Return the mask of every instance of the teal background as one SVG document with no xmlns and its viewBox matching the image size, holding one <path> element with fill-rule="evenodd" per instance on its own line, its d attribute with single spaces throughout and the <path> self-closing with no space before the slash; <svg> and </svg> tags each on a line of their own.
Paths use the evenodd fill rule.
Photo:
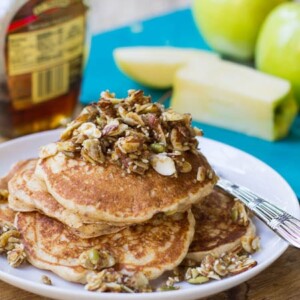
<svg viewBox="0 0 300 300">
<path fill-rule="evenodd" d="M 190 9 L 185 9 L 151 19 L 142 21 L 138 25 L 141 30 L 136 32 L 132 26 L 127 26 L 111 31 L 96 35 L 92 39 L 92 43 L 91 50 L 85 73 L 80 100 L 84 105 L 98 100 L 100 92 L 107 89 L 115 93 L 120 97 L 126 97 L 128 89 L 133 89 L 142 88 L 146 93 L 151 95 L 154 101 L 160 98 L 166 91 L 152 90 L 141 86 L 128 78 L 119 71 L 114 62 L 112 55 L 113 49 L 117 47 L 141 45 L 146 46 L 157 46 L 166 45 L 182 47 L 190 47 L 211 50 L 199 33 L 193 21 Z M 281 174 L 288 182 L 300 199 L 300 116 L 295 121 L 288 137 L 283 140 L 276 142 L 270 142 L 231 131 L 222 129 L 196 122 L 194 124 L 203 129 L 206 137 L 228 144 L 245 151 L 257 157 L 269 165 Z"/>
</svg>

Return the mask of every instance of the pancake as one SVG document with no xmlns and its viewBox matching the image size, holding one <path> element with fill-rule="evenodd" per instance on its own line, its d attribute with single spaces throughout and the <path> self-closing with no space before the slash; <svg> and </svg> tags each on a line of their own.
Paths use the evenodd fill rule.
<svg viewBox="0 0 300 300">
<path fill-rule="evenodd" d="M 144 222 L 150 219 L 156 214 L 160 212 L 173 213 L 187 210 L 193 204 L 197 203 L 211 192 L 216 181 L 216 177 L 205 157 L 201 154 L 186 153 L 184 158 L 192 164 L 192 170 L 187 173 L 180 173 L 177 178 L 169 176 L 162 176 L 151 168 L 143 176 L 133 173 L 127 174 L 117 165 L 108 163 L 104 166 L 91 164 L 79 158 L 68 158 L 62 152 L 53 156 L 39 160 L 35 174 L 45 182 L 48 190 L 61 205 L 74 212 L 101 221 L 130 224 Z M 205 177 L 200 181 L 196 181 L 198 170 L 201 166 Z"/>
<path fill-rule="evenodd" d="M 73 233 L 83 238 L 89 238 L 111 233 L 116 232 L 123 229 L 124 227 L 111 225 L 98 222 L 93 222 L 93 220 L 82 217 L 66 209 L 53 198 L 48 192 L 44 183 L 35 176 L 34 175 L 34 171 L 36 166 L 37 160 L 29 160 L 21 166 L 15 173 L 8 183 L 10 196 L 9 197 L 9 205 L 13 210 L 25 212 L 34 211 L 39 211 L 49 216 L 54 218 L 71 227 Z"/>
<path fill-rule="evenodd" d="M 26 164 L 27 164 L 28 160 L 23 160 L 14 164 L 6 175 L 0 178 L 0 189 L 8 189 L 8 183 L 10 179 L 14 176 L 14 174 Z"/>
<path fill-rule="evenodd" d="M 0 198 L 0 235 L 1 233 L 1 229 L 4 225 L 13 226 L 15 217 L 15 213 L 8 205 L 7 199 L 4 200 Z M 0 189 L 3 190 L 7 190 L 8 188 L 8 182 L 12 177 L 15 173 L 15 172 L 21 168 L 26 161 L 21 161 L 13 165 L 11 169 L 7 175 L 0 178 Z"/>
<path fill-rule="evenodd" d="M 208 254 L 211 254 L 217 257 L 226 252 L 237 252 L 242 249 L 241 238 L 248 236 L 255 236 L 255 227 L 249 218 L 243 225 L 233 221 L 232 214 L 232 210 L 236 202 L 233 197 L 222 190 L 216 187 L 213 192 L 202 201 L 201 204 L 194 206 L 192 210 L 196 221 L 194 238 L 191 244 L 186 258 L 200 263 L 204 256 Z"/>
<path fill-rule="evenodd" d="M 14 225 L 15 213 L 11 208 L 9 208 L 7 203 L 0 203 L 0 234 L 1 232 L 1 227 L 3 227 L 5 225 L 12 226 Z"/>
<path fill-rule="evenodd" d="M 22 197 L 23 193 L 23 189 L 27 189 L 25 184 L 29 179 L 26 172 L 28 170 L 34 169 L 36 165 L 37 160 L 35 159 L 29 159 L 31 160 L 23 161 L 22 164 L 18 169 L 15 169 L 13 174 L 8 182 L 9 200 L 10 207 L 15 210 L 28 211 L 32 211 L 36 208 L 35 207 L 34 203 L 30 196 L 26 197 Z M 16 205 L 12 205 L 11 202 L 11 198 L 17 199 L 16 200 Z M 19 198 L 23 199 L 21 200 L 23 201 L 18 201 Z M 9 172 L 12 173 L 12 171 Z M 23 176 L 24 173 L 24 178 Z"/>
<path fill-rule="evenodd" d="M 55 220 L 37 212 L 27 213 L 18 213 L 16 217 L 16 226 L 21 234 L 22 239 L 29 262 L 38 268 L 52 271 L 66 280 L 86 284 L 86 277 L 91 271 L 86 269 L 79 264 L 79 257 L 83 252 L 92 248 L 104 250 L 108 251 L 116 260 L 116 264 L 114 268 L 119 271 L 127 272 L 143 272 L 148 279 L 154 279 L 161 275 L 165 270 L 171 270 L 181 263 L 187 252 L 194 233 L 194 217 L 190 210 L 184 213 L 180 213 L 169 216 L 162 214 L 157 215 L 151 220 L 145 224 L 129 227 L 117 233 L 112 234 L 90 239 L 82 239 L 72 234 L 66 226 Z"/>
</svg>

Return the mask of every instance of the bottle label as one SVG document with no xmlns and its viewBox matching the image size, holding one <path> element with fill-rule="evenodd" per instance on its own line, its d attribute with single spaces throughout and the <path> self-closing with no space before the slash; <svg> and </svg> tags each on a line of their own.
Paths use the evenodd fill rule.
<svg viewBox="0 0 300 300">
<path fill-rule="evenodd" d="M 40 102 L 48 100 L 67 93 L 73 84 L 77 82 L 81 79 L 81 75 L 83 59 L 83 51 L 85 36 L 85 15 L 86 9 L 82 1 L 70 0 L 59 1 L 55 0 L 42 1 L 32 0 L 26 3 L 16 14 L 9 27 L 6 41 L 7 59 L 7 66 L 8 84 L 10 96 L 16 109 L 22 109 Z"/>
</svg>

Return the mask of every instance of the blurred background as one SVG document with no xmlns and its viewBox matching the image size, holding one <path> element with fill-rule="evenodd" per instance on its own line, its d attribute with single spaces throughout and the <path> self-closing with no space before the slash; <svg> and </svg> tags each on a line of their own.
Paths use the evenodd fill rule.
<svg viewBox="0 0 300 300">
<path fill-rule="evenodd" d="M 29 133 L 55 128 L 69 121 L 72 114 L 76 115 L 84 105 L 98 101 L 101 90 L 109 90 L 116 93 L 117 97 L 126 97 L 128 89 L 141 89 L 152 96 L 153 101 L 158 101 L 179 111 L 193 113 L 194 125 L 204 129 L 205 136 L 234 146 L 252 154 L 269 164 L 285 177 L 300 197 L 299 167 L 300 163 L 300 122 L 298 111 L 300 100 L 300 1 L 274 0 L 114 0 L 63 0 L 56 9 L 47 7 L 51 1 L 38 0 L 30 1 L 2 0 L 0 6 L 0 36 L 3 42 L 0 59 L 0 136 L 11 138 Z M 38 52 L 27 52 L 26 44 L 17 44 L 27 31 L 50 26 L 56 17 L 69 22 L 67 26 L 62 23 L 56 32 L 63 32 L 63 38 L 56 37 L 49 41 L 44 34 L 38 51 L 46 51 L 43 64 L 54 64 L 42 68 L 42 64 L 36 64 L 31 77 L 26 68 L 18 63 L 35 58 Z M 53 60 L 67 48 L 70 52 L 58 69 Z M 84 16 L 86 12 L 85 3 L 88 7 L 88 37 L 86 41 Z"/>
<path fill-rule="evenodd" d="M 178 9 L 187 7 L 191 5 L 191 0 L 164 0 L 160 1 L 138 0 L 125 0 L 127 1 L 117 0 L 112 1 L 108 0 L 90 0 L 90 5 L 92 9 L 91 14 L 91 30 L 93 34 L 98 33 L 118 27 L 130 24 L 135 21 L 137 21 L 152 17 Z"/>
</svg>

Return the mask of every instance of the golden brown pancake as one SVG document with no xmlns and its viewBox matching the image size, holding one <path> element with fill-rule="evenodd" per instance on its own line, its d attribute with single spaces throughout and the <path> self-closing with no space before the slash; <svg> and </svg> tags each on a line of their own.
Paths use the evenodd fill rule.
<svg viewBox="0 0 300 300">
<path fill-rule="evenodd" d="M 0 200 L 0 230 L 3 225 L 13 226 L 14 223 L 15 213 L 11 208 L 9 208 L 7 200 L 3 201 Z M 16 163 L 9 172 L 6 176 L 0 178 L 0 189 L 7 190 L 8 188 L 8 182 L 17 170 L 21 168 L 25 161 L 21 161 L 17 163 Z"/>
<path fill-rule="evenodd" d="M 78 259 L 82 252 L 94 248 L 108 251 L 115 258 L 117 263 L 114 267 L 117 270 L 127 272 L 141 271 L 150 279 L 154 279 L 161 275 L 165 270 L 171 270 L 181 263 L 187 252 L 194 233 L 194 218 L 191 211 L 183 213 L 178 213 L 171 216 L 167 216 L 163 214 L 159 214 L 145 224 L 129 227 L 117 233 L 89 239 L 82 239 L 72 234 L 66 226 L 55 220 L 37 212 L 27 213 L 18 213 L 16 217 L 16 225 L 21 234 L 22 239 L 29 262 L 38 268 L 50 270 L 67 280 L 82 283 L 86 283 L 86 276 L 90 272 L 81 266 Z"/>
<path fill-rule="evenodd" d="M 37 159 L 29 160 L 25 163 L 17 170 L 8 183 L 10 196 L 9 197 L 9 206 L 16 211 L 28 212 L 29 211 L 39 211 L 62 222 L 72 228 L 73 232 L 83 238 L 88 238 L 119 231 L 125 227 L 111 225 L 98 222 L 93 222 L 93 220 L 80 216 L 66 209 L 53 198 L 48 192 L 44 183 L 35 176 L 34 175 Z"/>
<path fill-rule="evenodd" d="M 184 211 L 210 193 L 216 180 L 214 173 L 203 155 L 199 153 L 198 155 L 190 153 L 186 154 L 186 160 L 192 164 L 192 171 L 185 173 L 180 173 L 177 178 L 161 175 L 151 168 L 147 171 L 145 175 L 127 174 L 117 165 L 113 164 L 108 164 L 105 166 L 91 164 L 79 159 L 67 158 L 64 154 L 60 153 L 55 156 L 39 160 L 36 170 L 36 175 L 46 182 L 48 190 L 57 201 L 68 209 L 74 212 L 100 221 L 128 223 L 128 224 L 144 222 L 152 218 L 156 213 L 163 212 L 171 212 Z M 199 166 L 203 168 L 205 176 L 204 180 L 200 182 L 196 180 Z"/>
<path fill-rule="evenodd" d="M 24 193 L 23 190 L 27 189 L 26 182 L 30 179 L 28 175 L 29 170 L 35 169 L 36 164 L 37 160 L 35 159 L 30 159 L 23 162 L 18 169 L 14 170 L 14 173 L 10 172 L 12 175 L 8 183 L 8 190 L 10 195 L 9 198 L 9 203 L 11 208 L 15 210 L 27 211 L 31 211 L 35 210 L 34 202 L 31 198 L 30 193 L 24 197 Z M 16 205 L 12 205 L 14 204 L 10 200 L 12 198 L 16 199 Z M 18 201 L 18 199 L 22 199 L 22 201 Z"/>
<path fill-rule="evenodd" d="M 8 189 L 8 184 L 9 180 L 13 177 L 15 173 L 19 170 L 26 164 L 27 164 L 28 160 L 23 160 L 14 164 L 9 171 L 8 174 L 0 178 L 0 189 Z"/>
<path fill-rule="evenodd" d="M 9 208 L 7 203 L 0 203 L 0 227 L 4 226 L 5 224 L 11 226 L 13 226 L 15 217 L 15 212 L 10 208 Z"/>
<path fill-rule="evenodd" d="M 236 201 L 232 196 L 218 188 L 214 188 L 214 191 L 208 196 L 198 205 L 194 206 L 192 210 L 196 221 L 194 238 L 190 246 L 188 254 L 186 258 L 199 262 L 200 262 L 205 255 L 209 253 L 218 256 L 226 252 L 235 252 L 241 250 L 241 238 L 244 236 L 255 235 L 255 228 L 253 223 L 249 220 L 248 224 L 240 225 L 233 221 L 232 216 L 232 209 Z"/>
</svg>

